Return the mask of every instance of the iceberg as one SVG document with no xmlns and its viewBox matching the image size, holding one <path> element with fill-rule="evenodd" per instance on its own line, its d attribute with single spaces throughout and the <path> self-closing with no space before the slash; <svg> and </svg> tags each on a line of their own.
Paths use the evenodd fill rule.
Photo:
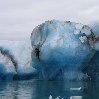
<svg viewBox="0 0 99 99">
<path fill-rule="evenodd" d="M 36 69 L 31 66 L 31 53 L 32 49 L 31 51 L 32 48 L 29 40 L 27 41 L 13 41 L 1 40 L 0 43 L 0 72 L 1 70 L 0 74 L 2 77 L 0 77 L 0 79 L 4 79 L 6 80 L 5 76 L 4 78 L 3 75 L 4 73 L 4 75 L 7 74 L 6 76 L 10 74 L 12 76 L 9 76 L 9 79 L 28 79 L 32 78 L 33 75 L 36 75 L 36 71 L 37 73 Z"/>
<path fill-rule="evenodd" d="M 53 21 L 47 21 L 44 23 L 43 23 L 35 28 L 34 29 L 31 35 L 31 43 L 33 48 L 32 55 L 32 64 L 38 71 L 39 69 L 40 77 L 41 79 L 50 80 L 82 80 L 86 78 L 89 79 L 91 75 L 90 74 L 88 70 L 91 70 L 87 68 L 91 67 L 89 65 L 90 61 L 97 51 L 99 47 L 97 47 L 99 43 L 98 42 L 98 37 L 95 37 L 95 35 L 92 31 L 92 30 L 89 26 L 78 23 L 76 23 L 68 21 L 63 22 L 55 20 L 51 20 Z M 87 73 L 87 77 L 86 75 Z"/>
<path fill-rule="evenodd" d="M 98 65 L 99 59 L 99 35 L 97 31 L 95 31 L 95 27 L 91 27 L 91 29 L 89 26 L 78 23 L 68 21 L 64 21 L 52 20 L 50 21 L 46 21 L 46 22 L 39 25 L 33 29 L 30 39 L 23 41 L 13 41 L 1 40 L 0 43 L 0 80 L 13 79 L 11 80 L 26 79 L 30 79 L 51 80 L 77 80 L 94 80 L 99 79 L 98 74 L 99 69 Z"/>
</svg>

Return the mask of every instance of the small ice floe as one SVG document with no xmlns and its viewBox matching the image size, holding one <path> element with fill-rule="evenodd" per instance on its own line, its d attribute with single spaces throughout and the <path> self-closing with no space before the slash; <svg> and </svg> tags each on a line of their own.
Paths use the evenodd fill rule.
<svg viewBox="0 0 99 99">
<path fill-rule="evenodd" d="M 53 99 L 51 95 L 50 94 L 49 99 Z"/>
<path fill-rule="evenodd" d="M 60 96 L 59 96 L 54 99 L 60 99 Z"/>
<path fill-rule="evenodd" d="M 50 94 L 49 99 L 53 99 L 53 98 Z M 60 96 L 59 96 L 54 99 L 60 99 L 60 98 Z M 63 98 L 61 98 L 61 99 L 65 99 Z"/>
<path fill-rule="evenodd" d="M 78 88 L 70 88 L 70 90 L 75 91 L 79 91 L 83 88 L 80 87 Z"/>
<path fill-rule="evenodd" d="M 82 96 L 71 96 L 70 99 L 82 99 Z"/>
</svg>

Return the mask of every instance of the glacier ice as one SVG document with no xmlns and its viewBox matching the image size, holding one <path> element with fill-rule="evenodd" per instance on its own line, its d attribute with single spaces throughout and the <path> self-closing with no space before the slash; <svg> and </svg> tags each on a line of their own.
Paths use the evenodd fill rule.
<svg viewBox="0 0 99 99">
<path fill-rule="evenodd" d="M 7 74 L 12 74 L 10 73 L 14 74 L 9 78 L 12 79 L 27 79 L 25 78 L 29 79 L 29 76 L 31 77 L 36 74 L 37 70 L 36 72 L 36 69 L 31 66 L 31 50 L 32 48 L 29 40 L 27 41 L 13 41 L 1 40 L 0 43 L 0 49 L 1 47 L 0 51 L 3 53 L 0 53 L 0 65 L 1 63 L 0 68 L 1 71 L 4 67 L 5 69 L 3 70 L 6 70 L 2 73 Z M 3 74 L 1 73 L 0 73 L 1 76 Z M 24 77 L 27 76 L 28 76 L 28 77 Z"/>
<path fill-rule="evenodd" d="M 88 76 L 89 73 L 86 73 L 90 61 L 96 52 L 96 48 L 98 40 L 95 43 L 95 39 L 96 39 L 94 34 L 89 26 L 76 23 L 68 21 L 63 22 L 55 20 L 51 20 L 53 21 L 47 21 L 36 27 L 33 31 L 31 35 L 31 41 L 33 49 L 32 56 L 32 61 L 33 67 L 34 65 L 36 69 L 39 70 L 41 80 L 42 79 L 53 80 L 57 79 L 64 80 L 80 80 L 85 78 L 85 72 Z M 38 53 L 39 59 L 38 58 L 36 52 L 37 54 L 39 50 L 39 55 Z M 36 50 L 37 48 L 38 50 L 38 51 Z"/>
<path fill-rule="evenodd" d="M 13 41 L 1 40 L 0 43 L 0 79 L 33 79 L 54 80 L 73 80 L 94 79 L 98 78 L 98 74 L 99 66 L 98 68 L 99 54 L 99 36 L 98 32 L 94 30 L 95 28 L 96 27 L 92 27 L 90 28 L 89 26 L 78 23 L 76 23 L 68 21 L 63 22 L 61 21 L 53 20 L 51 21 L 46 21 L 46 22 L 39 25 L 33 29 L 30 39 L 25 41 Z"/>
</svg>

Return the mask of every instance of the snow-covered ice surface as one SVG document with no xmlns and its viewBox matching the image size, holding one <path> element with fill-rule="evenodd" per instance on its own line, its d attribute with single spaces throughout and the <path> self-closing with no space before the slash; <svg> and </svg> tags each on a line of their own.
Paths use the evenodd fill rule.
<svg viewBox="0 0 99 99">
<path fill-rule="evenodd" d="M 53 21 L 47 21 L 38 26 L 33 29 L 30 39 L 25 41 L 13 41 L 1 40 L 0 43 L 0 79 L 1 79 L 6 76 L 4 75 L 6 74 L 13 75 L 10 77 L 15 79 L 18 77 L 14 75 L 22 76 L 21 79 L 27 79 L 31 78 L 32 79 L 36 77 L 37 75 L 38 79 L 50 80 L 74 80 L 95 79 L 98 77 L 98 73 L 99 67 L 98 68 L 99 60 L 99 36 L 98 32 L 94 30 L 95 28 L 96 27 L 92 27 L 90 28 L 89 26 L 78 23 L 76 23 L 68 21 L 63 22 L 55 20 L 51 20 Z"/>
</svg>

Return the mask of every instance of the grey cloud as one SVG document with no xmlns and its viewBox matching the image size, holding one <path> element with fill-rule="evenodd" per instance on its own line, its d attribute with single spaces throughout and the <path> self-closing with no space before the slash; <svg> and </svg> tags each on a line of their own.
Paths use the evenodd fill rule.
<svg viewBox="0 0 99 99">
<path fill-rule="evenodd" d="M 34 27 L 43 22 L 47 20 L 53 20 L 51 19 L 62 20 L 68 20 L 76 22 L 85 23 L 83 24 L 88 24 L 91 22 L 99 20 L 99 12 L 98 14 L 99 8 L 99 1 L 97 0 L 61 0 L 0 0 L 0 36 L 1 34 L 0 39 L 2 39 L 21 40 L 29 38 L 30 35 Z"/>
</svg>

